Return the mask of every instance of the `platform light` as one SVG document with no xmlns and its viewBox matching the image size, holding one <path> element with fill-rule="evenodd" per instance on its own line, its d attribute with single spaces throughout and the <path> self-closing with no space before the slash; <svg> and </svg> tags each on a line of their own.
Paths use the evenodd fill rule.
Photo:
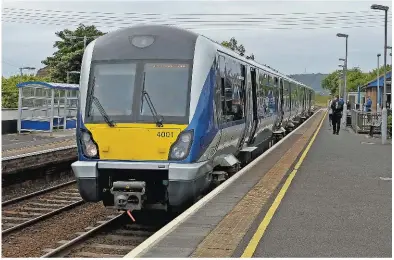
<svg viewBox="0 0 394 260">
<path fill-rule="evenodd" d="M 374 4 L 372 6 L 371 4 L 371 9 L 375 10 L 379 10 L 388 11 L 389 7 L 387 6 L 380 5 Z"/>
</svg>

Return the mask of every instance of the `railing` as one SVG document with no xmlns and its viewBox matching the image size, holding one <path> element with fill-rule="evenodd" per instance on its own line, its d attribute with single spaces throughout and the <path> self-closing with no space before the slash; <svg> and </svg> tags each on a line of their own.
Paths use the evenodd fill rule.
<svg viewBox="0 0 394 260">
<path fill-rule="evenodd" d="M 373 133 L 376 134 L 380 134 L 381 132 L 381 125 L 382 119 L 381 112 L 366 112 L 358 110 L 351 110 L 351 123 L 353 130 L 357 133 L 370 133 L 371 129 L 371 126 L 373 126 Z M 391 115 L 391 110 L 392 109 L 388 110 L 388 116 Z"/>
</svg>

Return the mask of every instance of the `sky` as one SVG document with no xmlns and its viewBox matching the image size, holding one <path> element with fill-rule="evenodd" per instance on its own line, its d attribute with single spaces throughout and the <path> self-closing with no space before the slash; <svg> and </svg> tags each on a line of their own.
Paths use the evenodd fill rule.
<svg viewBox="0 0 394 260">
<path fill-rule="evenodd" d="M 392 43 L 391 1 L 278 1 L 147 1 L 58 1 L 51 1 L 2 1 L 2 75 L 6 77 L 19 73 L 19 67 L 26 66 L 41 68 L 45 66 L 40 62 L 55 52 L 53 45 L 57 39 L 55 32 L 66 28 L 74 29 L 79 21 L 83 21 L 87 25 L 93 21 L 101 31 L 107 32 L 115 30 L 120 26 L 137 24 L 132 19 L 133 15 L 123 13 L 134 13 L 145 18 L 147 13 L 153 13 L 167 17 L 171 14 L 190 14 L 185 17 L 195 17 L 200 19 L 230 21 L 237 23 L 246 17 L 254 17 L 265 19 L 263 23 L 252 27 L 244 25 L 233 25 L 206 27 L 194 22 L 192 30 L 219 42 L 234 37 L 245 46 L 247 54 L 253 53 L 256 61 L 270 66 L 286 74 L 313 73 L 330 73 L 338 68 L 339 59 L 345 57 L 345 39 L 336 37 L 337 33 L 349 34 L 348 47 L 348 67 L 360 67 L 364 72 L 376 68 L 376 53 L 383 53 L 384 39 L 384 13 L 370 10 L 371 3 L 389 6 L 388 46 Z M 298 25 L 303 18 L 312 19 L 316 29 L 301 29 L 312 25 Z M 357 19 L 340 22 L 339 18 L 333 23 L 333 17 L 351 16 L 356 15 Z M 292 25 L 290 29 L 271 29 L 287 27 L 283 23 Z M 106 20 L 108 16 L 113 17 L 111 23 Z M 86 15 L 77 14 L 74 12 L 87 12 Z M 331 17 L 324 23 L 323 17 Z M 389 55 L 387 63 L 391 63 Z M 183 23 L 178 26 L 187 26 Z M 342 12 L 355 12 L 350 14 Z M 57 11 L 57 16 L 52 15 Z M 337 28 L 345 26 L 349 28 Z M 57 21 L 63 19 L 62 23 Z"/>
</svg>

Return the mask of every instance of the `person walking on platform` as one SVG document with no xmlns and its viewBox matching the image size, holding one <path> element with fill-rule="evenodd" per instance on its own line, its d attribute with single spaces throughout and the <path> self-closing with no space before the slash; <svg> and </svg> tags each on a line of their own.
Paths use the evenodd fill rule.
<svg viewBox="0 0 394 260">
<path fill-rule="evenodd" d="M 340 125 L 341 120 L 342 116 L 344 102 L 341 102 L 338 95 L 336 95 L 336 99 L 332 102 L 331 106 L 332 112 L 333 110 L 332 118 L 333 130 L 333 134 L 339 135 Z"/>
<path fill-rule="evenodd" d="M 331 107 L 333 99 L 332 101 L 332 98 L 330 98 L 328 107 L 329 121 L 329 125 L 331 128 L 332 122 L 332 115 L 333 111 Z"/>
</svg>

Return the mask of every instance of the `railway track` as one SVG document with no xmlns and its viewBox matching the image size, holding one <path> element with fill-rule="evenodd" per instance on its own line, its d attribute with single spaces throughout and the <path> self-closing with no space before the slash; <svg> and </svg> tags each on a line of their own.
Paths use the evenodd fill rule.
<svg viewBox="0 0 394 260">
<path fill-rule="evenodd" d="M 66 183 L 65 183 L 35 192 L 9 200 L 2 202 L 2 235 L 8 234 L 15 231 L 28 226 L 64 211 L 82 204 L 84 203 L 83 199 L 80 196 L 78 190 L 75 185 L 76 181 L 71 181 Z"/>
<path fill-rule="evenodd" d="M 117 258 L 122 257 L 140 244 L 166 224 L 171 218 L 160 218 L 160 214 L 141 216 L 137 218 L 141 220 L 135 223 L 124 213 L 107 216 L 106 220 L 97 222 L 95 226 L 86 227 L 84 232 L 78 232 L 73 239 L 66 241 L 58 241 L 59 247 L 51 249 L 46 249 L 42 258 L 52 257 L 95 258 Z"/>
</svg>

